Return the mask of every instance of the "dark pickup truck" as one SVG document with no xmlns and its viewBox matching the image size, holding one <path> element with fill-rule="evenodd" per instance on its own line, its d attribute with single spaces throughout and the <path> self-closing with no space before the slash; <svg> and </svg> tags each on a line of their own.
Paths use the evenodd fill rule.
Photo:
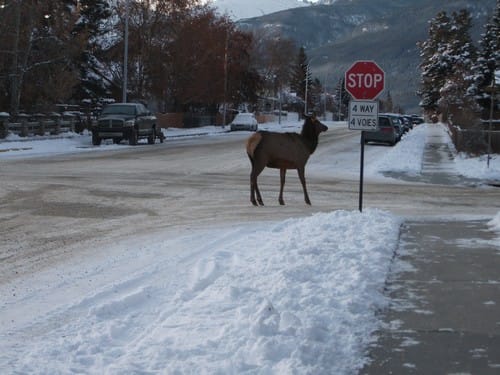
<svg viewBox="0 0 500 375">
<path fill-rule="evenodd" d="M 93 145 L 100 145 L 102 139 L 112 139 L 114 143 L 120 143 L 123 139 L 128 140 L 130 145 L 136 145 L 139 138 L 147 138 L 149 144 L 154 144 L 157 136 L 163 141 L 163 134 L 156 129 L 156 118 L 142 103 L 114 103 L 106 106 L 101 113 L 92 129 L 92 141 Z"/>
</svg>

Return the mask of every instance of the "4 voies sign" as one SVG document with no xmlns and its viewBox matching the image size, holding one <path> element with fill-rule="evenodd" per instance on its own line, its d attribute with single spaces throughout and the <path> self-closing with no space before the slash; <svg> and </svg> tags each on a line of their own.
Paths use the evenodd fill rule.
<svg viewBox="0 0 500 375">
<path fill-rule="evenodd" d="M 354 130 L 358 130 L 373 131 L 378 129 L 378 102 L 374 101 L 359 101 L 351 100 L 349 103 L 349 129 Z"/>
</svg>

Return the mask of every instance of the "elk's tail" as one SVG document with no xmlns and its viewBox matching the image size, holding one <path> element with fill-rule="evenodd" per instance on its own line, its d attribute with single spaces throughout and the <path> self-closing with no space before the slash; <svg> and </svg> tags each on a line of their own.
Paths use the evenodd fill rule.
<svg viewBox="0 0 500 375">
<path fill-rule="evenodd" d="M 256 132 L 249 137 L 246 142 L 246 150 L 250 160 L 253 160 L 255 150 L 261 141 L 262 139 L 262 134 L 258 132 Z"/>
</svg>

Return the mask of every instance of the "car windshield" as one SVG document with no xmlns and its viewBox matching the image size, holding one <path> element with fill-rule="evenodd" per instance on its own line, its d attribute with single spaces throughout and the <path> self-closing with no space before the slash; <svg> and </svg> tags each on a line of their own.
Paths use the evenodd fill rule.
<svg viewBox="0 0 500 375">
<path fill-rule="evenodd" d="M 103 115 L 116 114 L 131 115 L 135 115 L 135 106 L 127 105 L 111 105 L 106 107 L 105 107 L 102 112 Z"/>
<path fill-rule="evenodd" d="M 234 120 L 234 122 L 242 123 L 246 123 L 251 124 L 254 120 L 254 115 L 251 113 L 239 113 L 241 114 L 237 114 Z"/>
<path fill-rule="evenodd" d="M 390 127 L 391 125 L 389 119 L 384 117 L 380 117 L 379 120 L 379 127 Z"/>
</svg>

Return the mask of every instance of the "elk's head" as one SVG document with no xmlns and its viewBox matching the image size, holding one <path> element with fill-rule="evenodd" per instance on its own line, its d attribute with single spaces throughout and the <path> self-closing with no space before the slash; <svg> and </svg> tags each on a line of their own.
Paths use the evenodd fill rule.
<svg viewBox="0 0 500 375">
<path fill-rule="evenodd" d="M 306 115 L 305 118 L 305 122 L 302 129 L 302 135 L 307 136 L 312 136 L 317 138 L 321 132 L 324 132 L 328 130 L 328 127 L 321 123 L 314 114 L 310 115 Z"/>
</svg>

